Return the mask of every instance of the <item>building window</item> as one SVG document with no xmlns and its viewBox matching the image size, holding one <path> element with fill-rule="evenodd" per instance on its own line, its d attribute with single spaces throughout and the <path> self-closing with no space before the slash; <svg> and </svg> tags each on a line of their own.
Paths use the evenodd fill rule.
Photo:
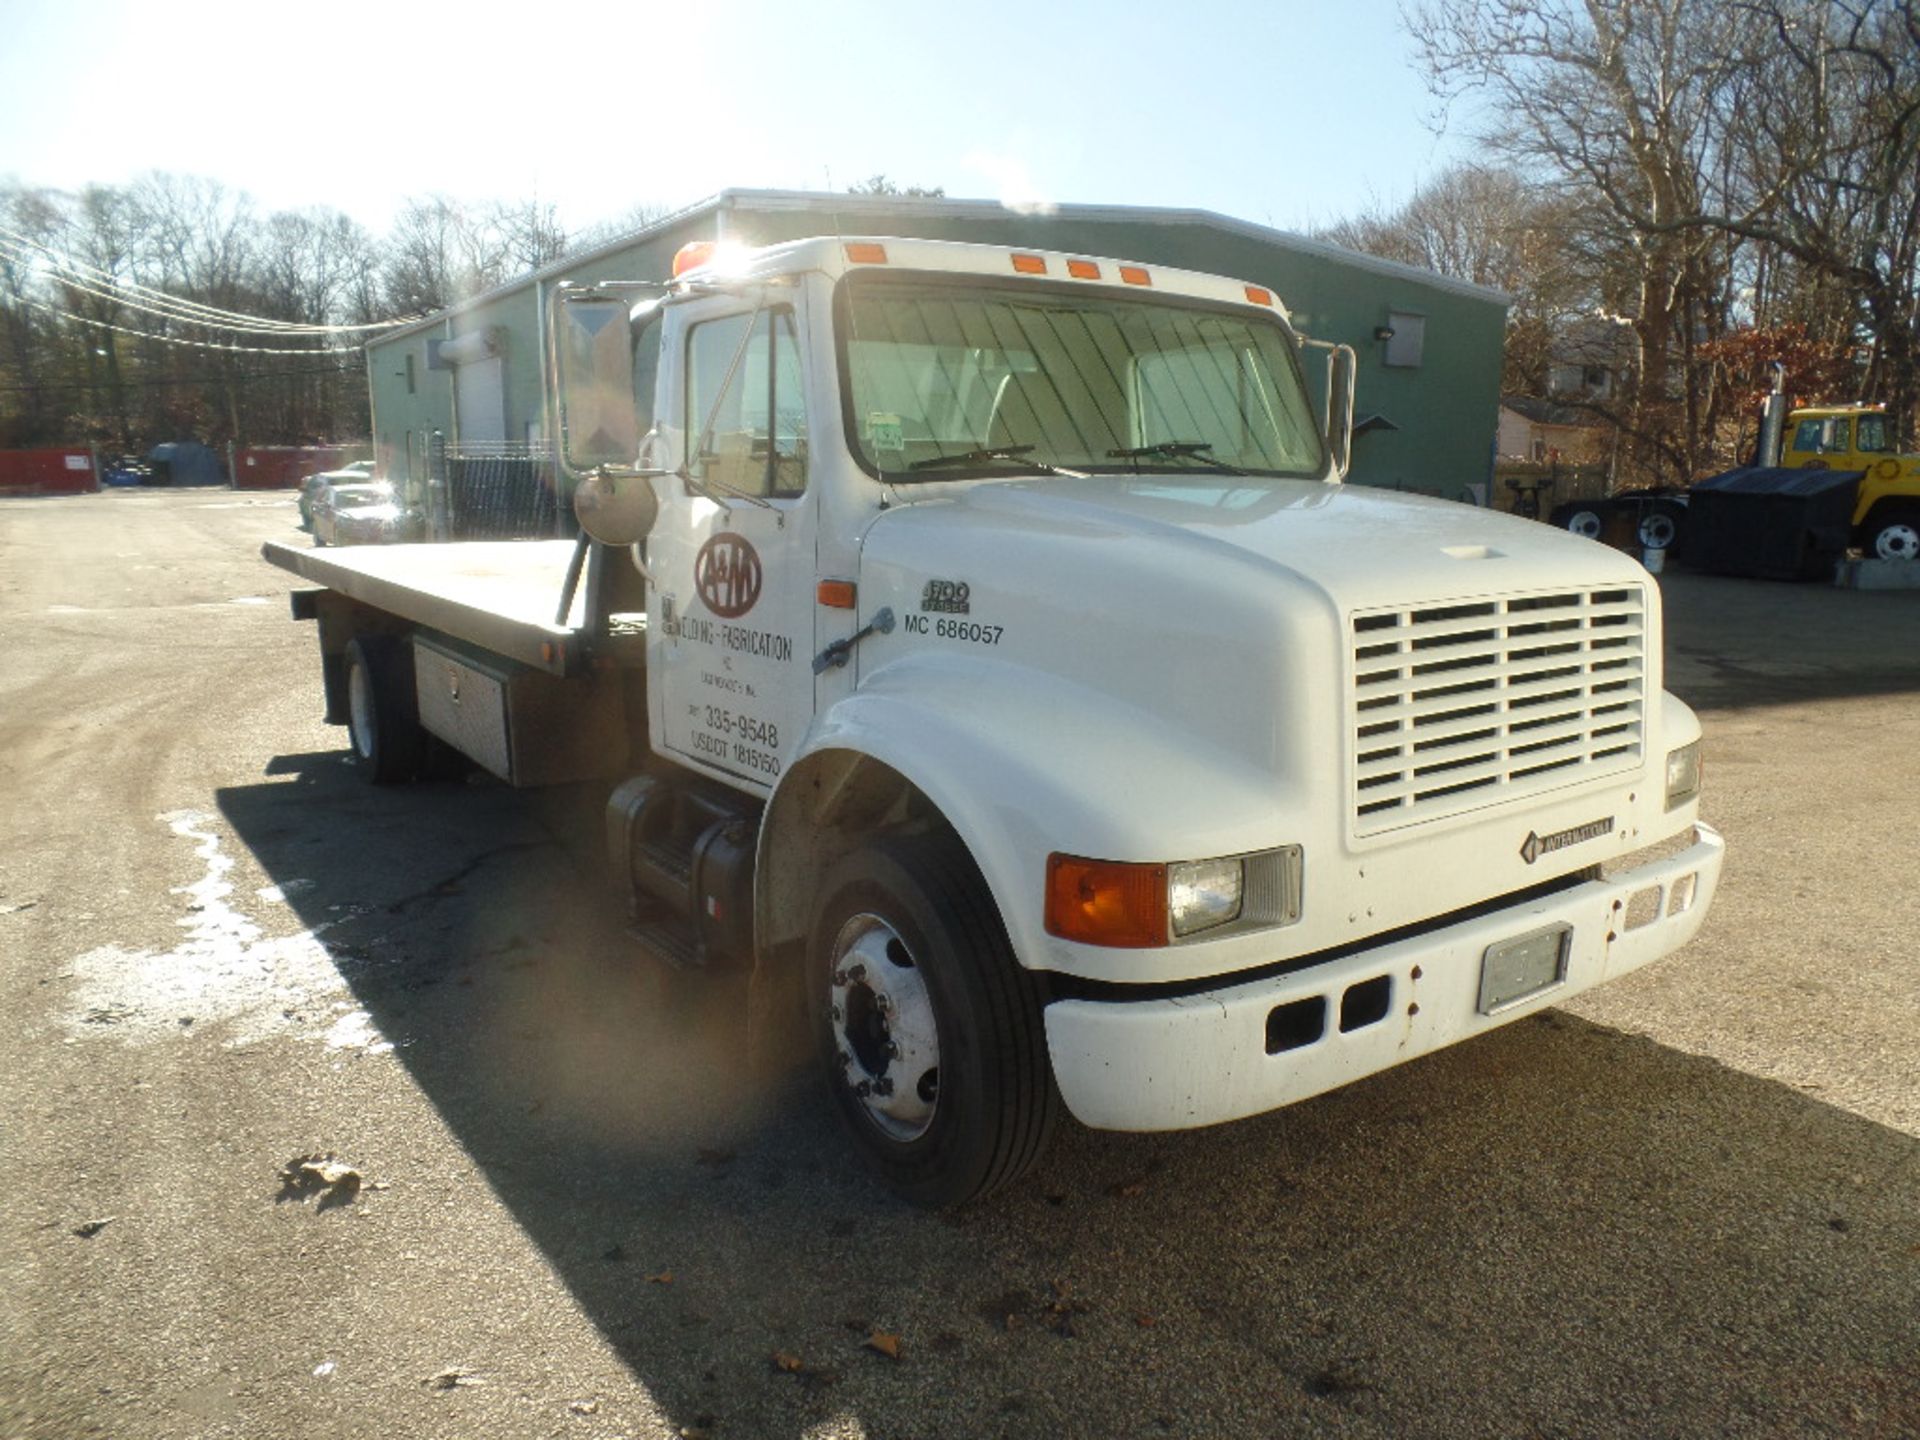
<svg viewBox="0 0 1920 1440">
<path fill-rule="evenodd" d="M 1407 312 L 1389 311 L 1387 324 L 1391 334 L 1386 343 L 1384 364 L 1390 367 L 1417 368 L 1423 364 L 1425 316 Z"/>
<path fill-rule="evenodd" d="M 411 351 L 404 356 L 407 392 L 410 396 L 416 393 L 416 357 Z"/>
</svg>

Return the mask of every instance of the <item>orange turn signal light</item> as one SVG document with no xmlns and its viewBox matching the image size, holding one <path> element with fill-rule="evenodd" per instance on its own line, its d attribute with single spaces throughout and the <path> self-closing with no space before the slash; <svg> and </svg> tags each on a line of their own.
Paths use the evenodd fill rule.
<svg viewBox="0 0 1920 1440">
<path fill-rule="evenodd" d="M 1141 267 L 1123 265 L 1118 268 L 1121 279 L 1128 284 L 1146 286 L 1150 286 L 1152 282 L 1149 272 Z"/>
<path fill-rule="evenodd" d="M 1069 259 L 1066 266 L 1069 277 L 1096 280 L 1100 278 L 1100 268 L 1094 261 L 1079 259 Z"/>
<path fill-rule="evenodd" d="M 1045 903 L 1045 928 L 1049 934 L 1083 943 L 1113 948 L 1152 948 L 1168 944 L 1167 866 L 1160 864 L 1101 861 L 1055 853 L 1048 858 Z"/>
<path fill-rule="evenodd" d="M 693 241 L 682 246 L 674 255 L 671 266 L 671 276 L 677 280 L 683 273 L 708 263 L 718 248 L 716 241 Z"/>
<path fill-rule="evenodd" d="M 824 607 L 851 610 L 856 608 L 856 587 L 854 582 L 847 580 L 828 580 L 817 582 L 817 602 Z"/>
<path fill-rule="evenodd" d="M 1249 285 L 1245 289 L 1246 298 L 1252 303 L 1264 306 L 1271 306 L 1273 302 L 1273 297 L 1271 292 L 1265 288 Z"/>
<path fill-rule="evenodd" d="M 1045 259 L 1039 255 L 1015 253 L 1011 257 L 1012 267 L 1017 272 L 1027 274 L 1046 274 L 1048 267 Z"/>
<path fill-rule="evenodd" d="M 873 242 L 847 242 L 843 247 L 848 262 L 859 264 L 887 264 L 888 260 L 884 245 Z"/>
</svg>

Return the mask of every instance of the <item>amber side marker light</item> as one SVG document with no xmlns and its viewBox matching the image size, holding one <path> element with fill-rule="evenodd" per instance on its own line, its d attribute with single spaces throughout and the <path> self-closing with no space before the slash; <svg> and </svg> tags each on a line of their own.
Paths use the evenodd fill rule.
<svg viewBox="0 0 1920 1440">
<path fill-rule="evenodd" d="M 821 580 L 817 586 L 817 599 L 819 604 L 824 607 L 850 610 L 856 608 L 856 587 L 854 582 L 846 580 Z"/>
<path fill-rule="evenodd" d="M 1025 274 L 1046 274 L 1048 270 L 1046 259 L 1037 255 L 1016 253 L 1011 256 L 1012 268 L 1017 272 Z"/>
<path fill-rule="evenodd" d="M 1249 285 L 1245 287 L 1245 296 L 1251 303 L 1264 306 L 1271 306 L 1273 302 L 1273 297 L 1271 292 L 1265 288 Z"/>
<path fill-rule="evenodd" d="M 1101 274 L 1099 266 L 1093 261 L 1077 259 L 1069 259 L 1066 266 L 1069 276 L 1075 278 L 1097 280 Z"/>
<path fill-rule="evenodd" d="M 1167 878 L 1165 864 L 1100 861 L 1056 853 L 1048 858 L 1045 905 L 1045 929 L 1053 936 L 1111 948 L 1151 948 L 1168 945 Z"/>
<path fill-rule="evenodd" d="M 888 264 L 887 252 L 884 245 L 872 242 L 847 242 L 843 248 L 848 262 L 859 264 Z"/>
<path fill-rule="evenodd" d="M 1119 273 L 1123 282 L 1134 285 L 1150 286 L 1152 282 L 1149 272 L 1144 268 L 1124 265 L 1119 267 Z"/>
</svg>

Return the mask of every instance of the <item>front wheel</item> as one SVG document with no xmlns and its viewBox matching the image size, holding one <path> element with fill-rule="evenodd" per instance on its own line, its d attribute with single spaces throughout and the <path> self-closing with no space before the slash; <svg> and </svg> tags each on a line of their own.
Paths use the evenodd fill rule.
<svg viewBox="0 0 1920 1440">
<path fill-rule="evenodd" d="M 1871 551 L 1875 557 L 1885 560 L 1913 561 L 1920 558 L 1920 513 L 1896 515 L 1873 529 Z"/>
<path fill-rule="evenodd" d="M 945 835 L 878 839 L 845 857 L 830 874 L 809 947 L 809 981 L 815 1028 L 834 1104 L 863 1158 L 906 1200 L 932 1207 L 956 1206 L 1007 1185 L 1030 1168 L 1045 1150 L 1061 1108 L 1044 1041 L 1042 980 L 1018 965 L 986 884 L 958 839 Z"/>
</svg>

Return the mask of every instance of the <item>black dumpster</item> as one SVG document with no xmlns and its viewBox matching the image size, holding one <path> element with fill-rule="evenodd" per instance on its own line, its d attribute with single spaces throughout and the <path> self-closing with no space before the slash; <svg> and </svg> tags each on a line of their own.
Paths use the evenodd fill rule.
<svg viewBox="0 0 1920 1440">
<path fill-rule="evenodd" d="M 1696 483 L 1692 488 L 1681 559 L 1694 566 L 1726 574 L 1781 579 L 1828 579 L 1851 541 L 1852 513 L 1862 472 L 1773 467 L 1742 467 Z"/>
</svg>

